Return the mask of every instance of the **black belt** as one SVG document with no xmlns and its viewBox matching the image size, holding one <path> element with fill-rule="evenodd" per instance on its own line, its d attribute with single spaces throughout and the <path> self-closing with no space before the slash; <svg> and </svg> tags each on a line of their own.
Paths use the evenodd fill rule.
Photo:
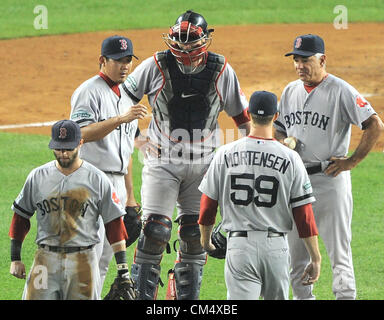
<svg viewBox="0 0 384 320">
<path fill-rule="evenodd" d="M 217 148 L 211 148 L 213 149 L 200 153 L 185 153 L 181 150 L 180 149 L 177 153 L 177 157 L 192 160 L 190 161 L 194 160 L 201 159 L 212 154 L 216 149 Z M 168 150 L 160 149 L 159 150 L 159 158 L 166 156 L 170 156 L 169 151 L 169 149 L 167 154 L 166 151 Z"/>
<path fill-rule="evenodd" d="M 246 231 L 230 231 L 229 233 L 229 237 L 246 237 L 248 236 L 248 232 Z M 268 230 L 268 237 L 281 237 L 285 235 L 285 233 Z M 263 231 L 261 230 L 254 230 L 257 231 Z"/>
<path fill-rule="evenodd" d="M 125 175 L 125 174 L 121 172 L 109 171 L 104 171 L 104 173 L 114 175 L 121 175 L 121 176 Z"/>
<path fill-rule="evenodd" d="M 322 167 L 320 162 L 319 164 L 314 166 L 308 167 L 306 167 L 306 172 L 307 170 L 308 175 L 316 174 L 317 173 L 322 172 Z"/>
<path fill-rule="evenodd" d="M 71 253 L 78 252 L 90 249 L 94 247 L 94 245 L 92 245 L 81 247 L 67 247 L 51 246 L 43 244 L 39 244 L 39 247 L 42 248 L 46 249 L 53 252 L 60 253 Z"/>
</svg>

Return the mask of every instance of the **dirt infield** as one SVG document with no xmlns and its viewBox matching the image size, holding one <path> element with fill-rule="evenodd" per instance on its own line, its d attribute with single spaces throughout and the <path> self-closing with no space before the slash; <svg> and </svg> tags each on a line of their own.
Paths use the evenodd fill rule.
<svg viewBox="0 0 384 320">
<path fill-rule="evenodd" d="M 326 41 L 327 71 L 347 81 L 359 90 L 371 103 L 382 119 L 384 118 L 384 88 L 380 86 L 384 73 L 384 24 L 367 23 L 369 24 L 350 24 L 346 30 L 337 30 L 330 24 L 265 25 L 225 27 L 215 27 L 214 38 L 210 50 L 224 54 L 237 73 L 243 90 L 248 98 L 254 90 L 269 90 L 280 96 L 285 85 L 296 78 L 291 59 L 284 57 L 284 53 L 290 51 L 295 37 L 300 34 L 311 33 L 319 34 Z M 140 30 L 116 31 L 5 40 L 0 41 L 0 54 L 4 61 L 2 70 L 3 78 L 0 91 L 1 110 L 0 126 L 50 121 L 68 118 L 70 109 L 70 97 L 78 85 L 98 72 L 98 59 L 101 41 L 109 35 L 120 34 L 127 36 L 133 40 L 136 55 L 142 60 L 156 51 L 166 49 L 160 35 L 167 29 L 155 30 Z M 50 127 L 36 127 L 38 128 L 7 129 L 7 131 L 50 134 Z M 233 121 L 222 114 L 219 122 L 223 129 L 235 127 Z M 352 150 L 356 147 L 361 131 L 354 127 L 351 146 Z M 384 147 L 384 135 L 374 149 L 382 151 Z M 140 122 L 141 129 L 146 127 L 148 121 Z"/>
</svg>

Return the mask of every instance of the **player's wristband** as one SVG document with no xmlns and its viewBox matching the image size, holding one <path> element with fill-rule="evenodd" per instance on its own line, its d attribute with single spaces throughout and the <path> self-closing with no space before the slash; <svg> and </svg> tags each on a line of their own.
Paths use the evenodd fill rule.
<svg viewBox="0 0 384 320">
<path fill-rule="evenodd" d="M 128 272 L 128 267 L 126 255 L 126 251 L 119 251 L 114 254 L 117 266 L 118 275 L 120 275 L 120 276 Z"/>
<path fill-rule="evenodd" d="M 21 261 L 21 251 L 22 243 L 20 240 L 12 239 L 11 240 L 11 261 Z"/>
</svg>

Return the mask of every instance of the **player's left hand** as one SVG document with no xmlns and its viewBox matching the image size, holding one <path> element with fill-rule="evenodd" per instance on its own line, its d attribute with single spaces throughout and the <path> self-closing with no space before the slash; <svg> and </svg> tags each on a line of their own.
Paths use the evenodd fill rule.
<svg viewBox="0 0 384 320">
<path fill-rule="evenodd" d="M 303 286 L 304 285 L 312 285 L 319 280 L 320 272 L 321 262 L 313 262 L 313 261 L 307 265 L 301 278 Z"/>
<path fill-rule="evenodd" d="M 134 282 L 130 276 L 129 273 L 128 273 L 121 276 L 118 275 L 115 279 L 111 286 L 110 290 L 104 298 L 104 300 L 137 300 L 138 296 L 137 290 L 136 290 Z"/>
<path fill-rule="evenodd" d="M 351 159 L 352 158 L 343 157 L 339 158 L 335 157 L 331 157 L 330 160 L 331 162 L 329 166 L 325 169 L 324 173 L 328 175 L 331 175 L 335 177 L 341 173 L 343 171 L 347 171 L 353 169 L 355 165 Z"/>
<path fill-rule="evenodd" d="M 208 243 L 204 244 L 203 249 L 207 252 L 212 252 L 216 250 L 216 248 L 212 243 L 210 240 Z"/>
</svg>

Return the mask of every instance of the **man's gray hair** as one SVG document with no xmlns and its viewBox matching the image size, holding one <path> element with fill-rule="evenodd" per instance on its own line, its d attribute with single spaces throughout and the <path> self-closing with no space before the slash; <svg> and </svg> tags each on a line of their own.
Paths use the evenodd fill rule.
<svg viewBox="0 0 384 320">
<path fill-rule="evenodd" d="M 317 53 L 314 55 L 319 61 L 321 57 L 325 55 L 324 53 Z M 325 60 L 323 66 L 325 69 L 326 65 L 326 61 Z"/>
</svg>

